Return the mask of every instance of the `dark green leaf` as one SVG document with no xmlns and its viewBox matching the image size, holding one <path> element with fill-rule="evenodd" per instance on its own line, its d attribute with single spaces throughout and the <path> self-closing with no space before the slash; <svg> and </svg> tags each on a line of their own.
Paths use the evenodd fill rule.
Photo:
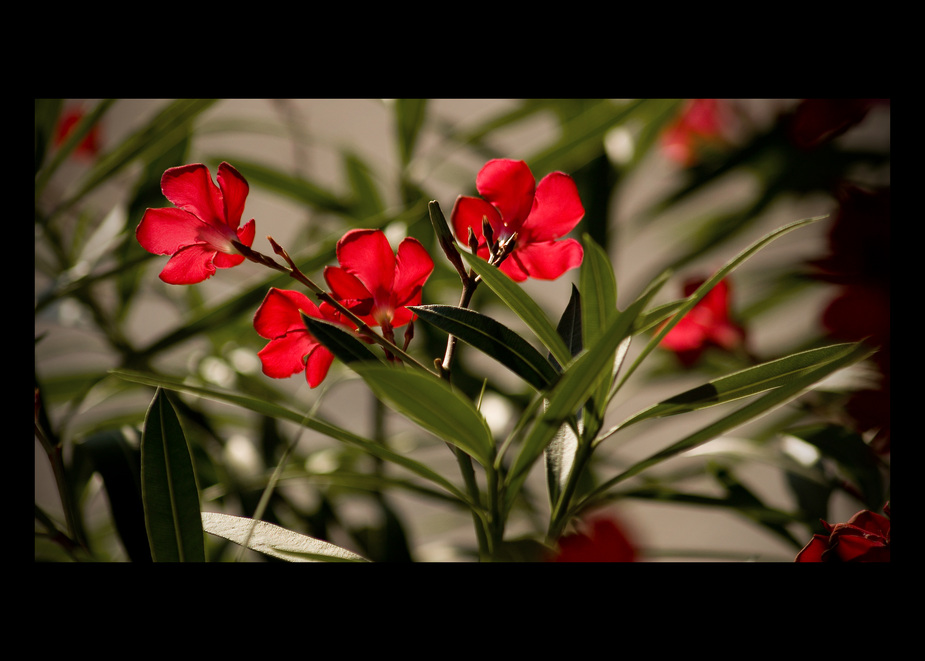
<svg viewBox="0 0 925 661">
<path fill-rule="evenodd" d="M 348 331 L 336 324 L 301 313 L 303 321 L 311 334 L 335 355 L 338 359 L 347 364 L 357 361 L 381 361 L 380 357 L 364 342 L 354 333 Z"/>
<path fill-rule="evenodd" d="M 198 489 L 189 448 L 178 417 L 164 390 L 158 388 L 146 415 L 141 453 L 142 467 L 141 474 L 146 523 L 153 560 L 159 562 L 203 562 L 205 558 Z"/>
<path fill-rule="evenodd" d="M 423 305 L 409 308 L 419 315 L 421 319 L 473 346 L 496 360 L 522 378 L 539 391 L 546 388 L 558 377 L 555 369 L 534 347 L 513 331 L 490 317 L 469 309 L 444 305 Z"/>
</svg>

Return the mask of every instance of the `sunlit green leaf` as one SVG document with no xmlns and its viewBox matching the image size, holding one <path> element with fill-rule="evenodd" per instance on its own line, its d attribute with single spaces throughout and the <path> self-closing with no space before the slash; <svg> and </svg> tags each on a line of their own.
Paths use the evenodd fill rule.
<svg viewBox="0 0 925 661">
<path fill-rule="evenodd" d="M 369 562 L 364 557 L 331 543 L 288 530 L 280 526 L 253 519 L 214 512 L 202 512 L 201 524 L 204 531 L 266 555 L 291 562 Z"/>
<path fill-rule="evenodd" d="M 356 363 L 351 366 L 367 383 L 379 399 L 439 438 L 463 450 L 485 466 L 490 465 L 494 454 L 493 437 L 485 420 L 474 404 L 456 390 L 446 381 L 419 371 L 397 366 L 392 367 L 367 363 Z"/>
<path fill-rule="evenodd" d="M 141 450 L 141 473 L 144 510 L 152 557 L 157 562 L 201 562 L 205 560 L 198 488 L 188 445 L 178 417 L 164 390 L 159 388 L 147 412 Z"/>
<path fill-rule="evenodd" d="M 552 365 L 529 343 L 510 329 L 490 317 L 469 309 L 443 305 L 423 305 L 409 308 L 418 314 L 421 319 L 453 335 L 490 356 L 508 368 L 538 390 L 548 387 L 558 376 Z"/>
</svg>

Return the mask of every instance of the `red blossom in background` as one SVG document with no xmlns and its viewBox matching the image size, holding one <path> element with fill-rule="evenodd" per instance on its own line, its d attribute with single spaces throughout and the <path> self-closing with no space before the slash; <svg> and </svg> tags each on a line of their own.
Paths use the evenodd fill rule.
<svg viewBox="0 0 925 661">
<path fill-rule="evenodd" d="M 315 388 L 324 380 L 334 359 L 334 355 L 310 334 L 302 318 L 302 313 L 315 318 L 339 324 L 352 331 L 356 329 L 343 320 L 338 312 L 324 302 L 318 307 L 304 294 L 294 291 L 271 288 L 264 299 L 254 316 L 254 326 L 258 334 L 271 341 L 258 354 L 262 364 L 263 373 L 272 378 L 287 378 L 304 370 L 306 374 L 306 380 L 311 388 Z"/>
<path fill-rule="evenodd" d="M 815 534 L 812 539 L 796 556 L 795 562 L 890 562 L 890 511 L 888 503 L 884 508 L 886 517 L 867 510 L 856 513 L 847 523 L 832 524 L 822 521 L 827 534 Z"/>
<path fill-rule="evenodd" d="M 577 225 L 585 214 L 575 183 L 571 177 L 561 172 L 547 174 L 538 185 L 526 162 L 507 159 L 495 159 L 488 162 L 477 175 L 476 187 L 481 197 L 458 196 L 452 211 L 451 222 L 457 240 L 467 246 L 470 228 L 478 242 L 477 254 L 486 260 L 489 256 L 489 246 L 483 231 L 483 218 L 487 219 L 495 241 L 504 242 L 517 235 L 514 249 L 500 265 L 499 269 L 516 281 L 523 281 L 529 278 L 554 280 L 568 270 L 580 266 L 583 256 L 582 246 L 574 239 L 560 239 Z"/>
<path fill-rule="evenodd" d="M 218 187 L 213 183 L 210 172 L 204 164 L 191 164 L 168 169 L 161 178 L 161 191 L 176 208 L 148 209 L 136 230 L 136 238 L 147 251 L 155 254 L 172 256 L 160 274 L 161 280 L 170 284 L 194 284 L 210 278 L 217 268 L 230 268 L 243 262 L 244 256 L 232 245 L 234 240 L 250 248 L 255 234 L 254 219 L 239 228 L 249 187 L 243 176 L 228 163 L 222 162 L 218 170 Z"/>
<path fill-rule="evenodd" d="M 727 122 L 726 110 L 719 99 L 689 99 L 677 119 L 665 129 L 660 138 L 661 148 L 667 157 L 685 167 L 690 167 L 698 161 L 699 156 L 698 152 L 705 146 L 724 143 L 724 134 Z"/>
<path fill-rule="evenodd" d="M 76 108 L 65 110 L 59 119 L 54 140 L 56 146 L 61 146 L 74 128 L 84 117 L 84 112 Z M 88 159 L 94 159 L 100 152 L 100 130 L 99 125 L 95 124 L 76 147 L 73 153 L 76 156 Z"/>
<path fill-rule="evenodd" d="M 556 553 L 550 558 L 550 562 L 634 562 L 639 558 L 634 544 L 624 529 L 613 520 L 608 518 L 598 518 L 587 523 L 588 530 L 567 535 L 559 539 Z"/>
<path fill-rule="evenodd" d="M 391 329 L 403 326 L 413 321 L 417 317 L 406 307 L 420 304 L 423 285 L 433 271 L 434 262 L 419 241 L 410 237 L 403 239 L 395 254 L 382 230 L 356 229 L 348 232 L 337 242 L 336 253 L 340 267 L 329 266 L 324 269 L 324 277 L 331 289 L 331 295 L 370 326 L 381 326 L 388 340 Z"/>
<path fill-rule="evenodd" d="M 870 445 L 883 455 L 890 451 L 890 282 L 890 232 L 891 198 L 890 189 L 867 190 L 847 184 L 837 194 L 839 205 L 829 236 L 829 254 L 810 263 L 817 271 L 814 277 L 839 286 L 838 292 L 823 312 L 821 321 L 828 335 L 839 341 L 866 341 L 879 349 L 870 359 L 880 372 L 880 387 L 854 392 L 845 408 L 859 432 L 874 432 Z"/>
<path fill-rule="evenodd" d="M 889 99 L 803 99 L 799 104 L 790 118 L 789 131 L 791 141 L 800 149 L 813 149 L 841 135 L 862 121 L 874 106 L 889 104 Z"/>
<path fill-rule="evenodd" d="M 666 335 L 659 345 L 675 353 L 685 367 L 693 366 L 708 347 L 716 347 L 726 350 L 732 350 L 744 344 L 745 332 L 741 327 L 732 321 L 730 314 L 730 284 L 726 278 L 715 285 L 700 302 L 683 317 Z M 689 279 L 684 286 L 684 296 L 689 296 L 706 281 L 702 279 Z"/>
</svg>

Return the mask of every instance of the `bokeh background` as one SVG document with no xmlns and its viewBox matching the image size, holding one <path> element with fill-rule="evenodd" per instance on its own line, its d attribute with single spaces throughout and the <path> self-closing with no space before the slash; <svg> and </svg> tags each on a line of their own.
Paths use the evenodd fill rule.
<svg viewBox="0 0 925 661">
<path fill-rule="evenodd" d="M 144 208 L 169 206 L 155 186 L 164 168 L 187 163 L 232 163 L 251 183 L 243 220 L 257 219 L 256 249 L 271 255 L 267 235 L 317 269 L 333 261 L 333 244 L 350 226 L 382 227 L 393 242 L 412 234 L 427 245 L 439 266 L 425 290 L 425 302 L 456 304 L 459 282 L 434 243 L 425 204 L 437 199 L 447 216 L 458 194 L 474 194 L 475 175 L 489 158 L 525 159 L 538 179 L 553 170 L 566 171 L 577 181 L 587 213 L 574 235 L 588 233 L 612 256 L 622 308 L 666 265 L 676 269 L 660 300 L 680 297 L 684 280 L 709 275 L 754 239 L 795 220 L 829 214 L 831 218 L 783 237 L 749 261 L 734 276 L 732 311 L 746 330 L 749 354 L 766 360 L 822 341 L 828 332 L 821 320 L 839 285 L 808 277 L 810 263 L 826 255 L 841 192 L 848 182 L 876 190 L 889 187 L 890 107 L 888 100 L 854 100 L 841 115 L 829 110 L 813 142 L 800 143 L 793 129 L 803 99 L 651 100 L 391 99 L 222 99 L 196 110 L 174 130 L 162 128 L 178 102 L 168 99 L 120 99 L 106 106 L 89 143 L 48 168 L 62 144 L 54 135 L 45 135 L 48 151 L 37 179 L 35 369 L 46 412 L 78 479 L 80 508 L 97 560 L 133 560 L 118 530 L 111 490 L 85 448 L 112 433 L 131 445 L 153 392 L 106 375 L 112 367 L 140 367 L 221 387 L 271 395 L 361 434 L 381 433 L 419 459 L 455 477 L 456 465 L 446 448 L 378 406 L 361 382 L 337 364 L 322 389 L 310 390 L 301 376 L 273 382 L 262 375 L 256 353 L 264 344 L 250 324 L 255 306 L 241 303 L 242 292 L 262 292 L 273 275 L 248 262 L 193 288 L 171 287 L 156 278 L 166 258 L 148 256 L 132 239 Z M 285 443 L 298 442 L 292 469 L 280 484 L 266 518 L 353 549 L 377 535 L 402 547 L 383 559 L 465 560 L 473 541 L 469 515 L 405 490 L 388 491 L 386 505 L 351 487 L 344 475 L 370 469 L 368 461 L 321 436 L 208 402 L 190 400 L 190 409 L 211 422 L 207 430 L 192 433 L 208 467 L 200 476 L 204 509 L 250 515 Z M 798 547 L 736 510 L 709 504 L 640 497 L 621 499 L 607 509 L 651 560 L 792 560 Z M 773 416 L 671 463 L 689 493 L 722 495 L 716 467 L 733 470 L 736 480 L 769 507 L 792 513 L 798 506 L 789 477 L 777 460 L 788 447 L 778 436 L 746 452 L 742 443 L 775 428 Z M 712 352 L 693 368 L 685 368 L 667 351 L 655 355 L 609 412 L 609 423 L 741 364 L 741 357 Z M 523 401 L 524 385 L 489 359 L 463 347 L 460 360 L 472 375 L 488 375 L 498 386 L 482 407 L 493 429 L 502 435 Z M 645 425 L 604 456 L 615 466 L 646 457 L 700 423 L 683 415 Z M 65 517 L 48 459 L 37 439 L 35 459 L 35 505 L 58 522 Z M 524 286 L 556 320 L 578 278 L 575 270 L 553 282 L 528 281 Z M 824 497 L 832 521 L 844 521 L 864 504 L 833 488 Z M 429 361 L 440 352 L 441 337 L 419 326 L 411 351 Z M 519 321 L 482 290 L 473 306 L 518 329 Z M 101 107 L 100 99 L 65 99 L 60 111 L 84 117 Z M 839 375 L 842 387 L 854 388 L 879 377 L 870 365 Z M 68 560 L 42 533 L 37 522 L 36 560 Z M 156 125 L 159 139 L 127 154 L 124 147 Z M 184 337 L 176 332 L 214 312 L 207 330 Z M 537 508 L 543 508 L 543 476 L 531 477 Z M 529 531 L 533 515 L 512 522 L 510 536 Z M 809 540 L 806 526 L 789 526 L 795 538 Z M 216 544 L 214 557 L 224 559 L 233 552 Z M 791 407 L 774 414 L 785 423 Z"/>
</svg>

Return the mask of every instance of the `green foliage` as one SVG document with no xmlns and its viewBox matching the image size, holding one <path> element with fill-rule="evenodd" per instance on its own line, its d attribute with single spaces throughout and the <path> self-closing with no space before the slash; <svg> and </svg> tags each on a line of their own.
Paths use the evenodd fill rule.
<svg viewBox="0 0 925 661">
<path fill-rule="evenodd" d="M 681 373 L 660 343 L 722 280 L 743 276 L 750 325 L 786 313 L 799 292 L 823 287 L 805 277 L 805 264 L 774 245 L 828 226 L 834 198 L 803 220 L 767 223 L 775 204 L 829 192 L 828 183 L 853 172 L 889 165 L 889 154 L 830 145 L 805 154 L 791 146 L 781 122 L 757 128 L 745 139 L 707 153 L 631 219 L 613 201 L 659 164 L 659 137 L 682 108 L 682 100 L 509 99 L 475 122 L 448 119 L 448 100 L 400 99 L 367 106 L 388 128 L 392 154 L 374 152 L 363 143 L 337 144 L 318 130 L 221 116 L 236 103 L 217 99 L 162 100 L 111 140 L 92 162 L 75 167 L 75 149 L 94 126 L 115 127 L 129 101 L 109 99 L 83 103 L 84 117 L 62 143 L 55 143 L 57 121 L 73 100 L 35 99 L 36 342 L 36 439 L 47 458 L 56 503 L 36 500 L 36 560 L 231 561 L 244 557 L 269 562 L 358 562 L 420 559 L 424 551 L 415 534 L 427 525 L 417 510 L 440 512 L 439 530 L 465 525 L 471 541 L 453 549 L 453 559 L 536 561 L 547 557 L 563 534 L 599 507 L 649 502 L 731 514 L 796 552 L 830 510 L 836 492 L 876 511 L 889 497 L 889 464 L 838 414 L 846 396 L 831 380 L 870 360 L 875 348 L 813 334 L 769 348 L 765 357 L 717 352 Z M 304 315 L 305 327 L 336 359 L 323 387 L 309 391 L 302 373 L 280 382 L 262 375 L 256 355 L 265 343 L 253 329 L 253 314 L 270 287 L 297 288 L 305 281 L 248 261 L 194 287 L 167 286 L 155 278 L 167 257 L 154 258 L 139 247 L 133 233 L 146 208 L 170 206 L 159 189 L 163 171 L 178 164 L 231 162 L 250 184 L 248 205 L 266 203 L 305 244 L 288 246 L 292 268 L 315 279 L 333 260 L 336 238 L 357 226 L 418 237 L 437 263 L 401 345 Z M 441 209 L 472 190 L 479 163 L 496 157 L 525 159 L 538 178 L 553 170 L 573 174 L 585 205 L 582 264 L 559 283 L 516 282 L 456 242 Z M 774 502 L 742 476 L 755 464 L 774 467 L 789 488 L 789 503 Z M 756 189 L 734 210 L 710 195 L 736 174 L 751 177 Z M 632 242 L 640 227 L 660 232 L 664 255 L 640 255 Z M 271 157 L 270 142 L 325 163 L 323 170 Z M 779 448 L 796 439 L 816 451 L 814 462 L 799 463 Z M 709 276 L 695 292 L 681 297 L 676 279 L 693 270 Z M 733 431 L 744 435 L 733 451 L 709 451 Z M 635 147 L 626 157 L 614 156 L 613 139 L 623 137 Z M 244 139 L 266 140 L 267 156 L 252 156 Z M 718 205 L 704 213 L 687 210 L 703 196 Z M 528 152 L 519 146 L 524 128 L 539 136 Z M 357 504 L 375 514 L 362 522 L 350 520 Z M 90 511 L 100 488 L 107 494 L 103 513 Z M 671 425 L 669 442 L 654 434 L 665 422 Z M 759 263 L 770 252 L 776 269 Z M 256 217 L 259 242 L 266 218 Z M 650 558 L 672 549 L 646 549 Z M 304 215 L 284 215 L 288 204 Z"/>
</svg>

